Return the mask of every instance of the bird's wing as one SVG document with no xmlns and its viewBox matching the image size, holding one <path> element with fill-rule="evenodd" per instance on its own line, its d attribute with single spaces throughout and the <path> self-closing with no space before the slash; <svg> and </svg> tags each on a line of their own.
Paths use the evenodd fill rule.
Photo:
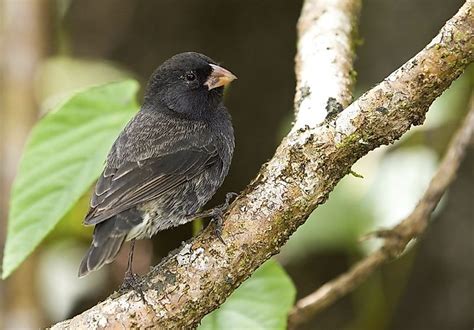
<svg viewBox="0 0 474 330">
<path fill-rule="evenodd" d="M 212 166 L 221 161 L 216 149 L 211 146 L 183 150 L 136 162 L 125 162 L 116 169 L 107 165 L 98 181 L 91 201 L 90 210 L 84 221 L 85 225 L 93 225 L 101 222 L 113 216 L 138 204 L 155 199 L 168 191 L 201 173 L 207 168 Z"/>
</svg>

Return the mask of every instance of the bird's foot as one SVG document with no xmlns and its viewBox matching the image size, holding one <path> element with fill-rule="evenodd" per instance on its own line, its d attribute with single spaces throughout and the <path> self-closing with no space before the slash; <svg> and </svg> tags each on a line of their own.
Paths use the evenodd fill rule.
<svg viewBox="0 0 474 330">
<path fill-rule="evenodd" d="M 226 244 L 222 237 L 222 230 L 223 218 L 222 214 L 216 214 L 211 220 L 211 222 L 214 226 L 214 233 L 221 242 L 225 245 L 227 245 Z"/>
<path fill-rule="evenodd" d="M 224 203 L 214 208 L 214 212 L 211 218 L 211 222 L 213 223 L 214 227 L 214 232 L 215 234 L 218 238 L 224 245 L 226 244 L 222 237 L 222 233 L 223 217 L 224 213 L 226 212 L 230 205 L 230 201 L 234 198 L 238 196 L 238 194 L 233 192 L 230 192 L 226 194 L 226 198 Z"/>
<path fill-rule="evenodd" d="M 212 209 L 211 211 L 214 210 L 214 215 L 218 214 L 222 216 L 227 210 L 228 209 L 230 205 L 230 201 L 238 196 L 238 194 L 234 192 L 230 192 L 226 194 L 225 202 L 222 204 Z"/>
<path fill-rule="evenodd" d="M 139 275 L 136 274 L 132 272 L 127 271 L 125 274 L 124 280 L 120 288 L 120 291 L 131 290 L 132 290 L 138 294 L 143 302 L 147 305 L 148 303 L 145 298 L 144 291 L 142 287 L 141 282 Z"/>
<path fill-rule="evenodd" d="M 223 244 L 226 244 L 221 235 L 222 233 L 223 216 L 225 212 L 226 212 L 230 205 L 230 201 L 234 198 L 238 196 L 238 194 L 233 192 L 226 193 L 226 198 L 224 203 L 209 210 L 192 215 L 193 219 L 205 217 L 207 218 L 211 218 L 211 221 L 215 227 L 214 231 L 216 235 Z"/>
</svg>

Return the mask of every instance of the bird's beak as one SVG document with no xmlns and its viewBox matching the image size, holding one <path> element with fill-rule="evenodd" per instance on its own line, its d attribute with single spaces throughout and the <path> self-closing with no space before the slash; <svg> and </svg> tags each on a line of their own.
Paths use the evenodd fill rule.
<svg viewBox="0 0 474 330">
<path fill-rule="evenodd" d="M 212 64 L 208 64 L 212 67 L 212 71 L 210 75 L 204 84 L 205 85 L 207 86 L 209 90 L 229 84 L 229 83 L 234 80 L 238 78 L 237 77 L 229 71 L 219 66 Z"/>
</svg>

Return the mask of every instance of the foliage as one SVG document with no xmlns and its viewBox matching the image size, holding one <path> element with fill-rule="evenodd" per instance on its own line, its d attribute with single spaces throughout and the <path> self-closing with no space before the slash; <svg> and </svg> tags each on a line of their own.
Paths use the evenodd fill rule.
<svg viewBox="0 0 474 330">
<path fill-rule="evenodd" d="M 293 283 L 280 265 L 272 259 L 265 263 L 246 281 L 236 290 L 232 294 L 220 308 L 214 311 L 203 319 L 199 329 L 200 330 L 235 329 L 286 329 L 288 311 L 293 306 L 295 297 L 295 289 Z"/>
<path fill-rule="evenodd" d="M 138 109 L 135 97 L 138 85 L 135 81 L 126 81 L 88 89 L 78 93 L 40 120 L 33 129 L 26 146 L 12 190 L 6 244 L 4 253 L 2 279 L 8 277 L 38 245 L 89 188 L 101 172 L 107 152 L 123 127 Z"/>
</svg>

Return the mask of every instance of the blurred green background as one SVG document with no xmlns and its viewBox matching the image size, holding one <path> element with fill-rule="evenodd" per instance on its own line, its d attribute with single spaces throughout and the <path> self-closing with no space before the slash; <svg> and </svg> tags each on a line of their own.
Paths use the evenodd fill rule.
<svg viewBox="0 0 474 330">
<path fill-rule="evenodd" d="M 270 158 L 279 142 L 291 126 L 294 85 L 295 26 L 303 2 L 277 0 L 245 1 L 101 0 L 0 0 L 0 246 L 4 245 L 9 193 L 25 139 L 33 124 L 46 112 L 72 92 L 88 86 L 130 78 L 138 79 L 143 85 L 156 66 L 175 53 L 192 50 L 202 52 L 219 61 L 239 77 L 226 94 L 226 103 L 232 114 L 236 133 L 236 149 L 229 177 L 211 203 L 220 203 L 227 191 L 240 191 L 254 177 L 262 163 Z M 291 238 L 278 257 L 296 285 L 298 297 L 303 297 L 325 282 L 335 277 L 377 246 L 377 242 L 358 243 L 359 237 L 369 231 L 394 224 L 411 211 L 433 174 L 450 138 L 466 111 L 469 98 L 473 90 L 473 66 L 433 105 L 424 125 L 412 130 L 393 146 L 378 149 L 359 161 L 353 169 L 365 178 L 347 177 L 342 180 L 330 197 Z M 457 178 L 435 215 L 427 234 L 403 258 L 384 267 L 353 293 L 317 316 L 303 329 L 471 329 L 474 325 L 474 202 L 474 148 L 472 144 Z M 76 279 L 77 267 L 90 241 L 91 230 L 80 225 L 87 208 L 89 196 L 84 196 L 48 238 L 8 280 L 0 282 L 0 328 L 10 329 L 43 327 L 78 313 L 104 298 L 121 283 L 126 261 L 127 248 L 123 249 L 116 262 L 84 279 Z M 357 52 L 356 70 L 358 74 L 356 96 L 374 85 L 424 47 L 462 4 L 462 0 L 366 0 L 363 4 L 360 27 L 362 43 Z M 135 269 L 141 273 L 192 234 L 190 225 L 161 233 L 152 241 L 140 241 L 137 247 Z"/>
</svg>

